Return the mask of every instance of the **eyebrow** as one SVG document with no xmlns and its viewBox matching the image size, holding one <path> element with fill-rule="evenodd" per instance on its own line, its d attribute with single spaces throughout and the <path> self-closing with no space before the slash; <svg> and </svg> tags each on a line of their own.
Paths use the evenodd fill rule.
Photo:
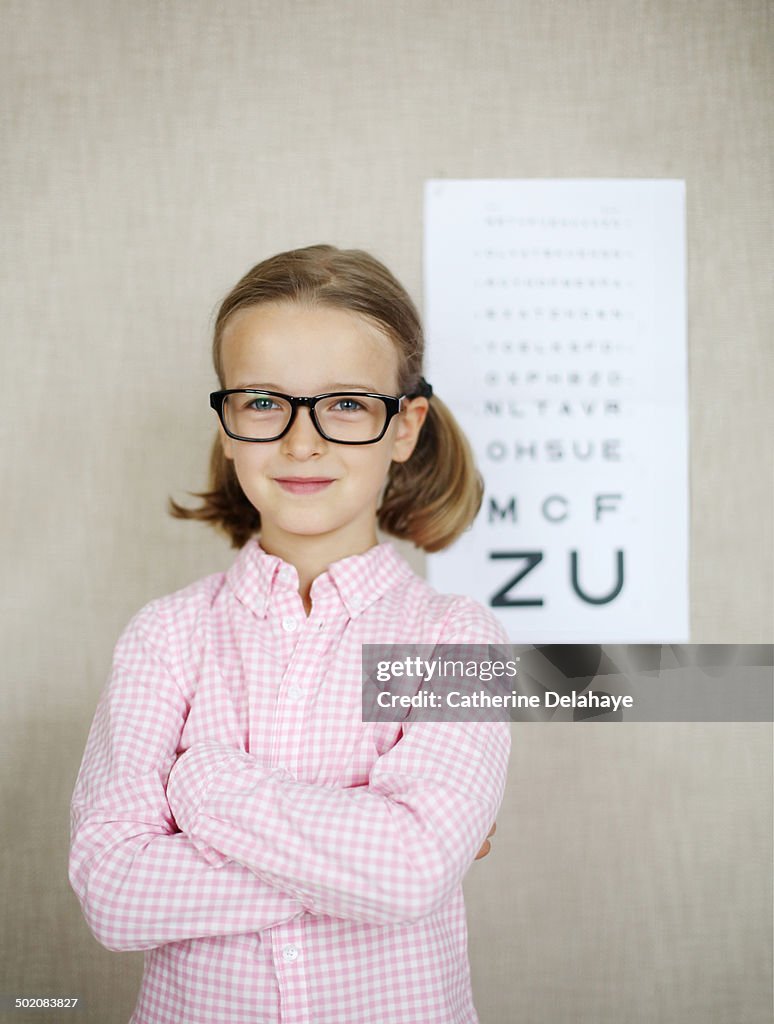
<svg viewBox="0 0 774 1024">
<path fill-rule="evenodd" d="M 319 394 L 330 392 L 355 390 L 371 392 L 379 391 L 373 384 L 351 383 L 332 383 L 323 387 Z M 268 390 L 277 391 L 286 394 L 291 393 L 284 390 L 281 385 L 271 382 L 251 383 L 245 382 L 234 385 L 234 389 L 245 389 Z"/>
</svg>

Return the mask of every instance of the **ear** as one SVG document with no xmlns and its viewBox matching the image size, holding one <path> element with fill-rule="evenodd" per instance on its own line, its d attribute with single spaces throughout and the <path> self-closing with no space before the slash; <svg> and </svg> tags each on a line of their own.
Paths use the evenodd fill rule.
<svg viewBox="0 0 774 1024">
<path fill-rule="evenodd" d="M 417 397 L 407 401 L 401 412 L 396 418 L 397 427 L 392 452 L 392 460 L 398 462 L 405 462 L 410 458 L 416 446 L 423 425 L 429 410 L 429 404 L 427 399 L 423 397 Z"/>
</svg>

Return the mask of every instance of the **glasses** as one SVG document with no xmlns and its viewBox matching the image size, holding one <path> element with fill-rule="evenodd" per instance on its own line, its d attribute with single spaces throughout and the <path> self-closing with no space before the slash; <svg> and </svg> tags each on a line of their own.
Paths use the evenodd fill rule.
<svg viewBox="0 0 774 1024">
<path fill-rule="evenodd" d="M 266 442 L 278 440 L 289 431 L 300 406 L 308 408 L 311 420 L 319 434 L 328 441 L 343 444 L 369 444 L 377 442 L 383 437 L 392 418 L 402 410 L 404 399 L 412 396 L 393 397 L 379 394 L 356 392 L 337 392 L 308 397 L 296 397 L 276 392 L 253 389 L 228 389 L 210 393 L 210 405 L 217 413 L 225 432 L 233 439 L 254 442 Z"/>
</svg>

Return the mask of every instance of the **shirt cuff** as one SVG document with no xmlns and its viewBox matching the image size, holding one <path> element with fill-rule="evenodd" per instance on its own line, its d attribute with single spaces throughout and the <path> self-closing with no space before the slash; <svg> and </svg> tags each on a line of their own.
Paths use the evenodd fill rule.
<svg viewBox="0 0 774 1024">
<path fill-rule="evenodd" d="M 191 745 L 175 762 L 168 777 L 166 789 L 167 800 L 179 829 L 186 834 L 199 853 L 213 866 L 222 866 L 230 859 L 192 834 L 199 811 L 209 788 L 220 768 L 233 761 L 241 761 L 250 756 L 234 748 L 211 742 L 202 742 Z"/>
</svg>

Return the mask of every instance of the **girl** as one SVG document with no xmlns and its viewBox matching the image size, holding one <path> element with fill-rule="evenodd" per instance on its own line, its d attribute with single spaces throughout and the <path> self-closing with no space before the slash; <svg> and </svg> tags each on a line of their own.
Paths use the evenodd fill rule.
<svg viewBox="0 0 774 1024">
<path fill-rule="evenodd" d="M 364 252 L 319 245 L 278 255 L 251 269 L 224 300 L 215 322 L 213 357 L 220 387 L 210 398 L 221 425 L 211 459 L 211 486 L 197 510 L 170 504 L 173 515 L 207 521 L 225 531 L 239 552 L 230 568 L 149 603 L 135 615 L 117 642 L 111 674 L 97 708 L 72 799 L 70 879 L 95 938 L 110 950 L 145 950 L 145 973 L 131 1024 L 453 1024 L 477 1022 L 470 984 L 462 878 L 486 840 L 503 795 L 510 744 L 508 723 L 362 722 L 361 644 L 508 643 L 492 613 L 468 597 L 438 595 L 375 529 L 408 539 L 429 552 L 448 546 L 473 520 L 483 492 L 467 443 L 450 413 L 422 377 L 423 338 L 418 314 L 407 293 L 383 265 Z"/>
</svg>

